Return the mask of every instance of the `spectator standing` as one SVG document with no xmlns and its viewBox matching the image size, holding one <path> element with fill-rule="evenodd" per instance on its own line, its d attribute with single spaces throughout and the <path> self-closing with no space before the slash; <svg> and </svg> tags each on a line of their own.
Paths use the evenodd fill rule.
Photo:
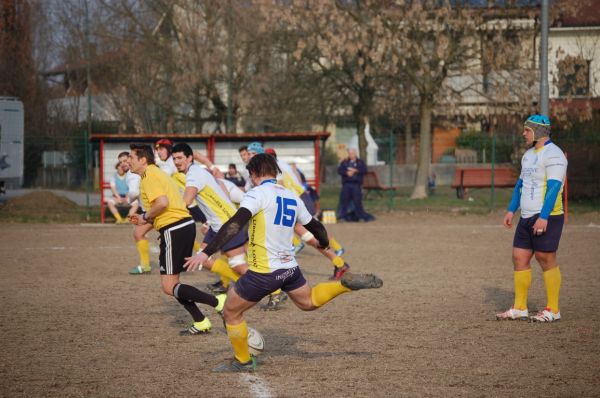
<svg viewBox="0 0 600 398">
<path fill-rule="evenodd" d="M 348 157 L 341 162 L 338 168 L 338 173 L 342 178 L 342 188 L 340 196 L 340 205 L 339 218 L 350 222 L 349 213 L 349 206 L 353 205 L 355 214 L 358 221 L 363 220 L 366 222 L 375 220 L 375 217 L 365 211 L 362 204 L 362 191 L 363 177 L 368 171 L 365 162 L 358 158 L 356 148 L 348 148 Z"/>
</svg>

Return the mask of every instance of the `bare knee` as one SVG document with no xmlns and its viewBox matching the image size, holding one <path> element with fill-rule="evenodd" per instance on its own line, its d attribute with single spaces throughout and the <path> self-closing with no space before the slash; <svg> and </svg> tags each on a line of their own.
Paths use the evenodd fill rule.
<svg viewBox="0 0 600 398">
<path fill-rule="evenodd" d="M 228 308 L 226 304 L 223 313 L 223 315 L 224 319 L 227 324 L 238 324 L 242 322 L 243 320 L 243 313 L 238 311 L 235 311 L 229 308 Z"/>
<path fill-rule="evenodd" d="M 536 260 L 540 265 L 544 271 L 551 269 L 557 266 L 556 261 L 556 253 L 554 252 L 550 253 L 542 252 L 536 252 L 535 255 Z"/>
</svg>

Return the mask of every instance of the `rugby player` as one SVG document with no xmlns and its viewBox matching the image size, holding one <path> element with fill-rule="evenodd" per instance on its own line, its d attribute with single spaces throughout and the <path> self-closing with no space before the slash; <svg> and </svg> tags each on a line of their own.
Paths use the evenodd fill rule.
<svg viewBox="0 0 600 398">
<path fill-rule="evenodd" d="M 542 269 L 547 298 L 547 307 L 528 319 L 538 322 L 553 322 L 561 319 L 559 304 L 559 294 L 561 283 L 561 275 L 557 260 L 557 252 L 564 222 L 564 215 L 562 201 L 562 191 L 567 169 L 567 160 L 561 149 L 552 142 L 550 136 L 550 118 L 537 114 L 529 117 L 524 124 L 523 136 L 529 149 L 523 154 L 521 173 L 513 192 L 512 198 L 503 220 L 503 225 L 507 228 L 511 228 L 514 214 L 521 207 L 521 216 L 517 225 L 513 242 L 512 256 L 514 268 L 514 304 L 509 310 L 495 315 L 498 320 L 527 320 L 529 316 L 527 301 L 528 293 L 532 278 L 531 260 L 534 256 Z"/>
<path fill-rule="evenodd" d="M 340 257 L 345 251 L 333 236 L 329 233 L 329 240 L 331 249 L 326 250 L 318 247 L 318 243 L 314 236 L 301 225 L 297 224 L 295 227 L 296 234 L 300 236 L 302 242 L 305 242 L 317 249 L 330 260 L 334 267 L 331 279 L 340 279 L 344 273 L 348 271 L 351 267 Z M 304 203 L 307 209 L 312 216 L 316 216 L 317 212 L 316 206 L 308 191 L 307 192 L 299 177 L 290 165 L 286 162 L 278 158 L 276 152 L 273 148 L 266 148 L 265 153 L 274 156 L 279 167 L 282 171 L 279 182 L 287 188 L 295 192 Z M 295 255 L 299 252 L 297 244 L 295 242 Z"/>
<path fill-rule="evenodd" d="M 183 197 L 184 202 L 188 205 L 196 201 L 208 220 L 209 229 L 201 245 L 201 250 L 212 240 L 221 227 L 236 212 L 236 207 L 231 201 L 220 185 L 210 172 L 193 162 L 193 152 L 189 145 L 184 143 L 179 143 L 173 147 L 173 153 L 175 164 L 179 171 L 185 173 L 186 181 L 186 186 Z M 222 248 L 227 260 L 220 258 L 206 264 L 207 269 L 235 282 L 247 269 L 245 254 L 246 250 L 247 234 L 241 230 L 237 237 Z"/>
<path fill-rule="evenodd" d="M 195 322 L 191 327 L 180 334 L 196 334 L 208 332 L 212 326 L 210 320 L 201 312 L 196 303 L 202 303 L 214 307 L 216 311 L 222 312 L 225 300 L 225 295 L 215 296 L 201 291 L 192 286 L 180 283 L 179 274 L 184 271 L 183 265 L 186 257 L 191 255 L 196 232 L 195 225 L 173 180 L 154 164 L 154 154 L 150 145 L 143 145 L 131 144 L 130 162 L 132 171 L 141 177 L 140 188 L 140 199 L 145 210 L 142 215 L 134 214 L 130 216 L 130 223 L 140 226 L 149 225 L 160 233 L 160 248 L 159 261 L 162 291 L 169 296 L 174 296 L 177 300 L 190 314 Z"/>
<path fill-rule="evenodd" d="M 383 281 L 374 275 L 362 275 L 345 273 L 340 280 L 321 283 L 312 288 L 304 278 L 295 259 L 293 248 L 290 244 L 295 223 L 299 222 L 315 235 L 321 247 L 328 247 L 329 243 L 326 231 L 322 224 L 311 216 L 303 202 L 291 191 L 277 183 L 276 177 L 281 172 L 274 157 L 260 153 L 252 158 L 247 167 L 255 187 L 245 195 L 239 209 L 231 219 L 225 223 L 213 240 L 204 250 L 195 256 L 188 258 L 184 266 L 189 271 L 193 271 L 199 266 L 207 262 L 208 258 L 236 236 L 246 223 L 250 222 L 248 230 L 249 240 L 249 269 L 228 292 L 224 312 L 224 316 L 227 332 L 234 351 L 234 359 L 218 366 L 212 371 L 219 372 L 243 372 L 256 370 L 255 358 L 250 355 L 247 341 L 248 333 L 247 325 L 244 319 L 244 312 L 251 308 L 264 297 L 279 289 L 285 290 L 299 309 L 309 311 L 319 308 L 340 294 L 356 290 L 382 287 Z"/>
</svg>

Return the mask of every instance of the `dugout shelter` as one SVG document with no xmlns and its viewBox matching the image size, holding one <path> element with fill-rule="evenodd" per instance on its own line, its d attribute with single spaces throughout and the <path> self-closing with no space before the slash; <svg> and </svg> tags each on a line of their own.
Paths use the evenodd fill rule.
<svg viewBox="0 0 600 398">
<path fill-rule="evenodd" d="M 157 133 L 147 134 L 113 134 L 93 133 L 90 140 L 97 142 L 99 147 L 99 178 L 101 197 L 100 203 L 101 217 L 101 222 L 105 223 L 105 216 L 106 200 L 112 196 L 109 183 L 114 172 L 118 154 L 124 151 L 129 151 L 130 143 L 146 143 L 152 146 L 158 139 L 167 138 L 176 143 L 184 142 L 189 144 L 193 149 L 207 156 L 215 166 L 226 172 L 229 164 L 234 162 L 238 170 L 245 170 L 245 166 L 240 158 L 238 148 L 255 141 L 260 142 L 265 148 L 270 147 L 276 150 L 278 158 L 289 163 L 295 163 L 304 174 L 308 183 L 318 191 L 320 190 L 320 180 L 321 164 L 324 142 L 329 136 L 329 132 L 284 132 L 278 133 L 271 132 L 267 133 L 217 134 L 161 134 Z"/>
</svg>

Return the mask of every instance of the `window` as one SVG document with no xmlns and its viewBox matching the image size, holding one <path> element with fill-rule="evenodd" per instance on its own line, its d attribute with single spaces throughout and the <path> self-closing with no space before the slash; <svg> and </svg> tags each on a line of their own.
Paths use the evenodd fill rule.
<svg viewBox="0 0 600 398">
<path fill-rule="evenodd" d="M 575 96 L 585 96 L 589 94 L 590 84 L 590 60 L 585 60 L 580 57 L 567 56 L 562 60 L 558 62 L 558 81 L 559 97 Z"/>
</svg>

